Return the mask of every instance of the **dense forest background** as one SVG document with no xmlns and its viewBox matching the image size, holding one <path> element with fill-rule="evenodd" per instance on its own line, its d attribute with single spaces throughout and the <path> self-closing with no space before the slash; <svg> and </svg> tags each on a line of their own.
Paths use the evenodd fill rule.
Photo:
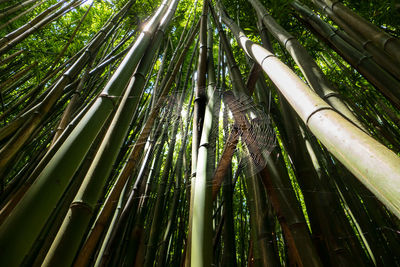
<svg viewBox="0 0 400 267">
<path fill-rule="evenodd" d="M 315 0 L 181 1 L 107 0 L 0 0 L 0 266 L 345 266 L 400 266 L 400 24 L 400 3 L 394 0 L 357 1 Z"/>
</svg>

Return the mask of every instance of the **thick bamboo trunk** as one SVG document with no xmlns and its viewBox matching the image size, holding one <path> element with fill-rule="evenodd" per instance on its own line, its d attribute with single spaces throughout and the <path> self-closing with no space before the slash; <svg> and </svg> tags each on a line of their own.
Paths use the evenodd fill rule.
<svg viewBox="0 0 400 267">
<path fill-rule="evenodd" d="M 336 112 L 311 90 L 286 66 L 272 54 L 265 49 L 249 40 L 233 21 L 224 16 L 223 20 L 232 31 L 243 49 L 248 55 L 259 63 L 287 100 L 292 107 L 313 133 L 328 149 L 335 156 L 368 188 L 376 195 L 378 199 L 386 205 L 396 216 L 400 218 L 400 173 L 398 167 L 400 164 L 400 158 L 391 151 L 373 139 L 353 125 Z M 380 166 L 379 170 L 374 166 Z"/>
<path fill-rule="evenodd" d="M 192 172 L 195 171 L 195 175 L 192 179 L 191 198 L 190 209 L 192 212 L 189 217 L 190 221 L 190 258 L 188 259 L 191 267 L 202 266 L 209 266 L 212 262 L 212 202 L 209 188 L 207 184 L 210 179 L 207 175 L 207 168 L 208 150 L 207 146 L 212 123 L 214 99 L 212 95 L 210 95 L 207 103 L 206 88 L 207 52 L 207 23 L 208 3 L 204 0 L 200 28 L 200 47 L 195 98 L 193 121 L 192 150 Z"/>
</svg>

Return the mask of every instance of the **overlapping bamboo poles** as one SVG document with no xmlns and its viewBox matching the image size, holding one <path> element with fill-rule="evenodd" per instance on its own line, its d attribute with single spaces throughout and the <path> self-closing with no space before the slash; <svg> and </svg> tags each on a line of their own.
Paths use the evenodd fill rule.
<svg viewBox="0 0 400 267">
<path fill-rule="evenodd" d="M 9 255 L 6 257 L 1 257 L 2 260 L 14 264 L 21 261 L 23 256 L 32 244 L 53 209 L 54 202 L 56 203 L 86 154 L 91 143 L 90 139 L 95 138 L 107 118 L 114 109 L 114 101 L 123 91 L 141 57 L 141 53 L 147 46 L 159 23 L 163 16 L 163 11 L 166 7 L 166 0 L 160 7 L 144 29 L 127 55 L 100 96 L 47 165 L 37 179 L 37 181 L 29 190 L 17 206 L 15 211 L 9 216 L 3 224 L 0 230 L 0 240 L 8 240 L 7 235 L 14 234 L 15 248 L 9 242 L 6 247 L 2 248 L 2 252 Z M 18 221 L 23 224 L 27 220 L 31 221 L 29 229 L 25 228 L 29 234 L 19 230 L 15 232 L 11 228 L 18 229 Z M 20 239 L 15 236 L 20 235 L 24 240 L 24 246 L 19 245 Z M 40 216 L 34 212 L 35 206 L 40 209 Z M 47 194 L 41 192 L 51 192 L 51 195 Z M 57 177 L 56 181 L 53 177 Z"/>
<path fill-rule="evenodd" d="M 226 16 L 222 16 L 223 20 L 232 31 L 241 46 L 248 55 L 259 63 L 287 100 L 299 116 L 314 134 L 328 149 L 335 156 L 372 192 L 385 204 L 387 208 L 400 218 L 400 174 L 398 168 L 400 161 L 399 157 L 391 151 L 354 126 L 346 120 L 306 86 L 292 71 L 267 50 L 249 40 L 246 36 L 234 22 Z M 380 166 L 379 171 L 375 167 L 377 164 Z"/>
<path fill-rule="evenodd" d="M 339 53 L 369 81 L 378 89 L 398 108 L 400 108 L 400 82 L 384 70 L 367 55 L 362 53 L 353 47 L 344 40 L 333 30 L 331 26 L 319 18 L 310 10 L 305 6 L 296 1 L 292 1 L 291 5 L 295 10 L 299 12 L 306 21 L 311 25 L 313 29 L 335 48 Z"/>
<path fill-rule="evenodd" d="M 11 244 L 6 256 L 25 257 L 17 263 L 37 266 L 43 263 L 49 265 L 102 266 L 113 265 L 136 266 L 151 265 L 172 266 L 196 264 L 202 261 L 222 266 L 263 265 L 279 266 L 283 264 L 303 266 L 331 265 L 368 264 L 368 253 L 376 264 L 396 265 L 396 236 L 392 231 L 397 227 L 395 218 L 333 158 L 307 130 L 301 121 L 286 122 L 282 117 L 285 105 L 278 106 L 279 93 L 269 88 L 260 73 L 260 63 L 271 75 L 311 129 L 317 132 L 315 118 L 323 113 L 329 117 L 334 111 L 301 82 L 286 80 L 281 85 L 279 75 L 297 79 L 270 54 L 248 41 L 240 34 L 239 43 L 247 45 L 248 51 L 259 51 L 263 56 L 249 70 L 247 84 L 243 83 L 243 58 L 231 49 L 232 41 L 225 37 L 218 19 L 214 23 L 221 37 L 216 83 L 224 92 L 228 78 L 236 97 L 255 92 L 254 100 L 270 112 L 279 137 L 279 145 L 273 149 L 263 168 L 248 172 L 235 153 L 236 143 L 241 137 L 242 144 L 238 149 L 258 154 L 262 143 L 253 139 L 246 116 L 237 107 L 249 108 L 249 101 L 241 101 L 239 105 L 231 93 L 225 93 L 224 110 L 220 112 L 218 96 L 213 109 L 205 109 L 205 117 L 196 126 L 203 127 L 203 136 L 197 156 L 195 169 L 190 169 L 192 98 L 187 102 L 186 123 L 171 123 L 171 110 L 177 111 L 171 98 L 165 98 L 174 83 L 179 91 L 182 76 L 186 75 L 184 89 L 195 84 L 199 74 L 195 63 L 186 56 L 197 33 L 197 27 L 186 34 L 186 27 L 173 27 L 162 56 L 164 67 L 153 59 L 163 32 L 158 32 L 147 44 L 138 64 L 130 69 L 130 74 L 119 94 L 112 94 L 114 107 L 108 105 L 101 118 L 89 115 L 101 101 L 111 103 L 101 90 L 111 76 L 112 70 L 102 73 L 103 67 L 114 62 L 133 48 L 122 46 L 134 33 L 125 29 L 117 20 L 101 38 L 108 39 L 82 59 L 83 64 L 73 79 L 65 81 L 60 97 L 41 119 L 11 163 L 18 162 L 1 198 L 0 231 L 0 246 Z M 364 101 L 349 99 L 355 115 L 369 131 L 372 124 L 364 118 L 373 119 L 376 127 L 388 126 L 383 130 L 374 130 L 375 136 L 390 146 L 397 142 L 394 110 L 382 103 L 393 115 L 379 114 L 384 108 L 374 104 L 374 99 L 369 98 Z M 31 96 L 31 87 L 24 88 L 16 95 L 9 89 L 6 93 L 5 103 L 19 103 L 23 99 L 37 99 L 6 111 L 13 116 L 22 109 L 31 108 L 51 94 L 51 87 L 38 96 Z M 51 147 L 47 147 L 67 102 L 77 89 L 81 94 L 70 116 L 74 118 Z M 207 49 L 207 96 L 213 99 L 214 77 L 212 38 L 215 32 L 210 23 L 208 31 Z M 186 237 L 186 232 L 209 227 L 201 243 Z M 338 124 L 354 130 L 353 134 L 363 133 L 337 114 Z M 2 147 L 17 128 L 4 126 Z M 298 101 L 321 105 L 307 113 Z M 214 154 L 214 137 L 224 124 L 225 138 L 219 136 Z M 213 192 L 214 203 L 210 200 L 212 184 L 210 178 L 217 160 Z M 228 109 L 237 123 L 233 128 L 227 126 Z M 157 76 L 149 75 L 145 83 L 146 67 L 159 70 Z M 195 223 L 189 221 L 200 210 L 206 215 Z M 330 204 L 328 193 L 341 200 L 342 205 Z M 20 71 L 24 61 L 16 60 L 9 66 Z M 336 137 L 317 134 L 325 144 Z M 71 142 L 73 133 L 81 133 L 82 140 Z M 320 250 L 322 244 L 314 238 L 325 242 L 329 256 Z M 196 173 L 196 186 L 190 187 L 191 174 Z M 24 115 L 16 118 L 23 123 L 33 109 Z M 194 243 L 207 244 L 206 250 L 197 248 Z M 75 144 L 75 150 L 66 150 L 66 144 Z M 41 89 L 46 88 L 49 80 L 43 78 Z M 198 190 L 206 194 L 188 196 Z M 64 66 L 68 66 L 79 57 L 75 56 Z M 291 147 L 292 141 L 306 144 Z M 350 251 L 354 256 L 349 260 L 345 251 Z M 236 29 L 226 17 L 224 23 Z M 23 229 L 23 220 L 32 222 Z M 98 125 L 90 120 L 101 119 Z M 211 107 L 214 101 L 209 101 L 206 107 Z M 190 215 L 189 204 L 195 212 Z M 350 87 L 354 97 L 356 88 Z M 295 133 L 298 138 L 287 138 Z M 302 92 L 301 97 L 291 93 Z M 355 224 L 352 230 L 348 222 Z M 167 7 L 160 16 L 166 15 Z M 308 163 L 303 169 L 302 162 Z"/>
</svg>

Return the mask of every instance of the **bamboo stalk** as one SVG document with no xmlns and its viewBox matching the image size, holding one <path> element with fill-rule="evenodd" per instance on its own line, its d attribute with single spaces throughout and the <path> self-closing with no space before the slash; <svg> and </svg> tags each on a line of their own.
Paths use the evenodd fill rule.
<svg viewBox="0 0 400 267">
<path fill-rule="evenodd" d="M 296 1 L 291 2 L 292 7 L 301 14 L 317 33 L 324 37 L 325 40 L 332 44 L 347 61 L 353 66 L 369 81 L 387 97 L 396 107 L 400 108 L 400 82 L 375 63 L 368 55 L 364 55 L 341 38 L 338 34 L 333 31 L 331 26 L 320 19 L 310 10 Z"/>
<path fill-rule="evenodd" d="M 335 156 L 368 188 L 385 204 L 387 208 L 400 218 L 400 175 L 398 167 L 400 164 L 400 158 L 391 151 L 370 137 L 346 120 L 323 101 L 313 92 L 286 66 L 267 50 L 249 40 L 233 21 L 224 16 L 223 20 L 232 31 L 245 52 L 252 58 L 257 61 L 282 93 L 296 112 L 314 134 L 328 149 Z M 373 167 L 380 165 L 379 169 Z"/>
<path fill-rule="evenodd" d="M 376 26 L 364 19 L 352 11 L 337 0 L 322 0 L 329 8 L 341 18 L 351 27 L 361 35 L 370 40 L 381 49 L 387 53 L 392 56 L 400 63 L 400 41 L 396 38 L 387 33 L 380 29 Z"/>
<path fill-rule="evenodd" d="M 341 99 L 337 91 L 328 80 L 305 48 L 298 42 L 296 38 L 279 25 L 275 21 L 268 13 L 262 4 L 257 0 L 248 0 L 252 4 L 258 15 L 262 20 L 265 25 L 274 37 L 282 44 L 292 57 L 301 70 L 308 82 L 311 88 L 322 98 L 343 115 L 350 120 L 362 130 L 366 131 L 362 124 L 358 120 Z"/>
</svg>

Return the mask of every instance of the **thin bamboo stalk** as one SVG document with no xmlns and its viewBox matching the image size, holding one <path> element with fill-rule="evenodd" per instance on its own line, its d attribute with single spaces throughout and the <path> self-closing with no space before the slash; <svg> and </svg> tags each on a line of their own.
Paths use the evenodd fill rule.
<svg viewBox="0 0 400 267">
<path fill-rule="evenodd" d="M 33 10 L 40 5 L 44 3 L 49 0 L 42 0 L 26 10 L 20 13 L 16 16 L 9 20 L 5 23 L 1 25 L 0 26 L 0 30 L 1 30 L 6 27 L 20 18 Z"/>
<path fill-rule="evenodd" d="M 43 19 L 37 20 L 38 17 L 41 18 L 46 11 L 42 13 L 37 17 L 33 21 L 29 22 L 15 31 L 7 35 L 0 39 L 0 55 L 7 53 L 10 50 L 25 39 L 31 34 L 37 31 L 48 24 L 52 21 L 56 19 L 65 12 L 70 10 L 83 0 L 72 0 L 71 2 L 63 6 L 61 5 L 66 1 L 62 1 L 48 9 L 54 10 L 56 5 L 56 7 L 62 6 L 61 8 L 45 17 Z"/>
</svg>

